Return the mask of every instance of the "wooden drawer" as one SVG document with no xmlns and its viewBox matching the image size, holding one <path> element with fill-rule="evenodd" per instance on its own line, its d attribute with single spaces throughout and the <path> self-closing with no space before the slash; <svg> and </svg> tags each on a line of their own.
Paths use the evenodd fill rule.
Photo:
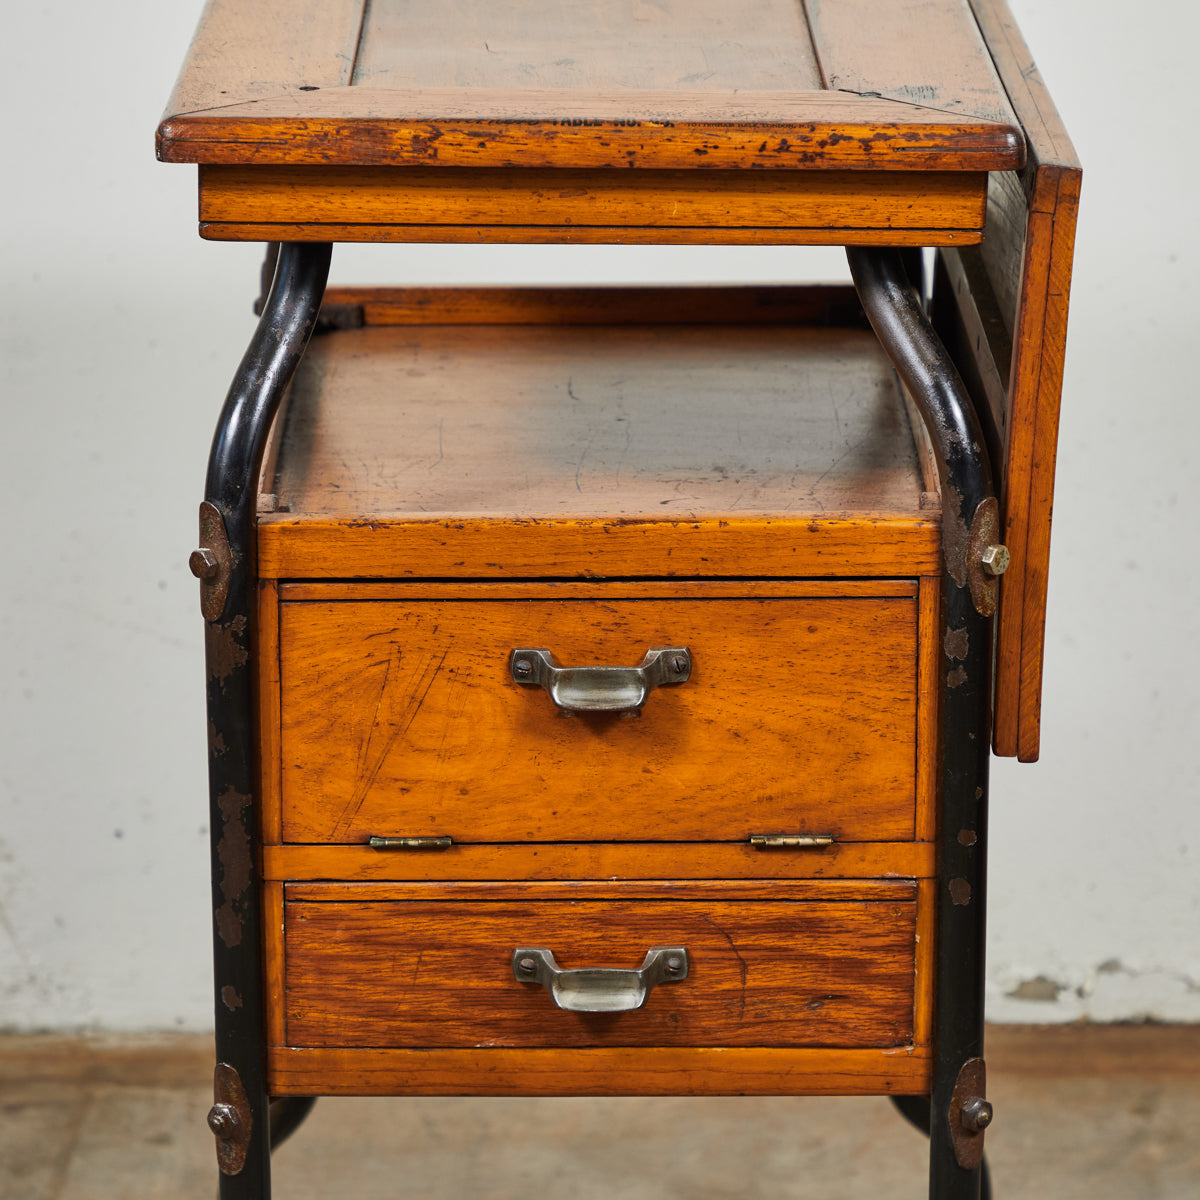
<svg viewBox="0 0 1200 1200">
<path fill-rule="evenodd" d="M 420 589 L 306 585 L 279 606 L 282 842 L 303 844 L 360 843 L 378 836 L 449 836 L 459 842 L 745 841 L 752 832 L 831 834 L 841 841 L 905 840 L 914 837 L 918 712 L 918 587 L 907 580 L 768 584 L 757 595 L 753 585 L 572 585 L 562 599 L 549 584 L 520 599 L 509 585 L 456 585 L 460 598 L 423 598 Z M 507 662 L 514 647 L 548 647 L 563 665 L 635 664 L 653 646 L 688 646 L 694 663 L 687 683 L 655 689 L 638 718 L 613 715 L 562 716 L 542 690 L 514 683 Z M 365 592 L 389 599 L 352 599 Z"/>
<path fill-rule="evenodd" d="M 744 888 L 701 887 L 694 898 L 661 898 L 661 893 L 591 885 L 574 901 L 567 886 L 551 889 L 558 898 L 531 895 L 528 885 L 476 886 L 469 899 L 432 899 L 429 885 L 290 885 L 286 888 L 284 989 L 285 1043 L 296 1048 L 663 1047 L 894 1047 L 913 1042 L 916 886 L 903 881 L 793 886 L 792 899 Z M 654 987 L 643 1009 L 602 1014 L 562 1011 L 542 986 L 513 978 L 513 949 L 524 946 L 548 947 L 561 967 L 638 967 L 649 947 L 685 946 L 688 957 L 687 978 Z"/>
</svg>

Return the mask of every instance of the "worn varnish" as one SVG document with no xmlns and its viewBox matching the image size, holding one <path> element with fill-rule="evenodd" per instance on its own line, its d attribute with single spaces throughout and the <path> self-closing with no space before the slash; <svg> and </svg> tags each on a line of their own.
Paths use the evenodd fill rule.
<svg viewBox="0 0 1200 1200">
<path fill-rule="evenodd" d="M 168 161 L 230 164 L 351 166 L 728 168 L 986 171 L 1020 166 L 1025 153 L 1018 126 L 981 49 L 977 29 L 965 4 L 952 0 L 899 8 L 882 0 L 750 0 L 734 9 L 719 0 L 672 0 L 657 4 L 498 4 L 472 0 L 429 6 L 409 0 L 302 0 L 292 5 L 211 0 L 159 132 L 159 156 Z M 846 33 L 878 30 L 875 39 L 859 46 Z M 899 68 L 908 61 L 917 64 L 904 89 Z"/>
<path fill-rule="evenodd" d="M 880 902 L 691 900 L 538 902 L 478 901 L 372 901 L 360 895 L 343 903 L 291 901 L 286 904 L 286 1025 L 288 1045 L 345 1047 L 784 1046 L 906 1046 L 912 1038 L 915 901 L 883 898 L 889 885 L 879 885 Z M 519 945 L 548 946 L 561 967 L 637 967 L 651 945 L 686 945 L 690 962 L 687 979 L 655 987 L 643 1009 L 623 1014 L 582 1014 L 560 1011 L 542 987 L 517 982 L 512 975 L 512 950 Z"/>
<path fill-rule="evenodd" d="M 933 1057 L 928 1047 L 902 1047 L 882 1049 L 677 1047 L 438 1050 L 307 1048 L 273 1047 L 268 1052 L 268 1085 L 273 1095 L 539 1095 L 915 1095 L 929 1092 Z"/>
<path fill-rule="evenodd" d="M 921 232 L 930 245 L 955 244 L 953 235 L 975 241 L 983 226 L 987 177 L 981 173 L 886 173 L 869 177 L 854 171 L 793 173 L 730 171 L 525 170 L 404 167 L 246 166 L 208 165 L 200 171 L 200 218 L 209 236 L 220 237 L 222 229 L 250 225 L 304 226 L 308 240 L 364 240 L 356 235 L 335 238 L 326 227 L 345 228 L 348 220 L 375 231 L 371 240 L 409 241 L 411 229 L 443 229 L 445 241 L 477 240 L 480 231 L 504 228 L 598 231 L 602 241 L 621 229 L 706 242 L 721 240 L 724 230 L 753 230 L 763 239 L 804 244 L 809 232 L 837 230 L 844 241 L 855 242 L 860 232 Z"/>
<path fill-rule="evenodd" d="M 800 880 L 867 879 L 880 877 L 929 878 L 935 873 L 935 848 L 932 842 L 847 842 L 795 851 L 762 850 L 743 843 L 678 843 L 460 844 L 436 853 L 392 853 L 375 851 L 364 845 L 270 845 L 263 847 L 263 875 L 270 880 L 425 881 L 482 880 L 649 880 L 661 878 L 666 870 L 679 880 Z"/>
<path fill-rule="evenodd" d="M 801 306 L 794 289 L 747 289 L 744 299 L 722 290 L 717 303 L 740 325 L 628 325 L 629 317 L 661 294 L 655 289 L 588 289 L 586 301 L 565 302 L 555 325 L 535 324 L 551 299 L 534 289 L 522 300 L 514 290 L 430 292 L 358 291 L 341 298 L 389 324 L 316 338 L 295 380 L 286 420 L 277 422 L 274 438 L 287 441 L 271 488 L 287 511 L 261 517 L 258 568 L 265 576 L 337 577 L 640 575 L 909 575 L 939 570 L 939 509 L 922 508 L 922 465 L 898 385 L 872 334 L 861 329 L 808 323 L 748 327 L 755 310 Z M 681 289 L 680 311 L 702 305 L 705 289 Z M 466 323 L 472 312 L 498 319 L 495 325 Z M 614 326 L 596 324 L 608 310 Z"/>
<path fill-rule="evenodd" d="M 995 173 L 990 180 L 986 238 L 980 250 L 944 252 L 944 279 L 954 313 L 950 338 L 974 385 L 976 401 L 991 416 L 993 452 L 1003 484 L 1003 539 L 1013 559 L 1002 583 L 997 636 L 994 746 L 997 753 L 1031 761 L 1038 757 L 1048 567 L 1055 464 L 1074 239 L 1082 172 L 1074 148 L 1004 0 L 972 0 L 972 7 L 1029 143 L 1028 161 L 1020 172 Z"/>
<path fill-rule="evenodd" d="M 922 480 L 906 413 L 890 368 L 870 331 L 832 328 L 687 325 L 639 328 L 618 327 L 454 325 L 352 329 L 315 340 L 293 384 L 286 426 L 287 446 L 273 490 L 290 515 L 346 517 L 422 514 L 426 519 L 511 514 L 514 518 L 723 516 L 921 513 Z"/>
<path fill-rule="evenodd" d="M 804 598 L 801 584 L 795 598 L 666 600 L 608 599 L 613 589 L 597 584 L 590 598 L 562 600 L 380 601 L 287 602 L 280 611 L 283 841 L 297 843 L 361 842 L 379 836 L 449 836 L 460 842 L 565 841 L 745 841 L 752 832 L 830 833 L 841 840 L 896 840 L 914 836 L 917 603 L 904 598 Z M 548 647 L 562 666 L 637 665 L 652 646 L 687 646 L 694 662 L 688 682 L 654 690 L 639 717 L 581 714 L 563 718 L 542 689 L 516 684 L 507 673 L 510 650 L 525 646 Z"/>
</svg>

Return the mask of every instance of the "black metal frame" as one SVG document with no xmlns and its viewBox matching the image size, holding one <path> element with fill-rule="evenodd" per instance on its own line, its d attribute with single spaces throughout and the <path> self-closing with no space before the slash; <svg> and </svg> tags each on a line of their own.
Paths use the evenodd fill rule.
<svg viewBox="0 0 1200 1200">
<path fill-rule="evenodd" d="M 214 931 L 214 968 L 217 1060 L 235 1071 L 244 1091 L 244 1103 L 231 1105 L 218 1134 L 221 1155 L 220 1200 L 265 1200 L 270 1191 L 270 1111 L 266 1092 L 261 907 L 258 871 L 258 797 L 252 667 L 252 646 L 257 583 L 254 558 L 257 485 L 270 424 L 316 324 L 328 274 L 332 248 L 327 244 L 286 244 L 280 249 L 274 281 L 256 331 L 237 371 L 220 416 L 210 453 L 204 499 L 218 510 L 228 544 L 227 593 L 222 611 L 205 624 Z"/>
<path fill-rule="evenodd" d="M 964 386 L 911 287 L 900 251 L 850 248 L 848 254 L 854 280 L 871 325 L 924 418 L 936 451 L 942 487 L 944 565 L 942 595 L 940 822 L 934 1079 L 931 1097 L 896 1098 L 902 1114 L 930 1134 L 930 1195 L 933 1200 L 979 1200 L 987 1171 L 980 1161 L 982 1132 L 965 1127 L 960 1079 L 982 1058 L 986 829 L 994 588 L 980 573 L 979 536 L 996 509 L 983 438 Z M 222 1164 L 220 1200 L 265 1200 L 270 1194 L 270 1148 L 297 1128 L 313 1105 L 308 1097 L 276 1102 L 274 1120 L 266 1091 L 261 906 L 258 872 L 258 799 L 252 669 L 256 589 L 254 534 L 257 483 L 270 424 L 317 322 L 332 253 L 329 244 L 283 244 L 260 321 L 228 394 L 212 444 L 205 495 L 223 523 L 227 549 L 224 609 L 206 620 L 217 1059 L 245 1090 L 212 1122 Z"/>
<path fill-rule="evenodd" d="M 994 601 L 980 605 L 977 551 L 972 535 L 995 502 L 983 433 L 960 376 L 928 320 L 898 251 L 847 248 L 852 276 L 872 327 L 924 419 L 937 459 L 943 503 L 942 653 L 940 657 L 940 829 L 934 1041 L 935 1060 L 930 1119 L 925 1123 L 930 1136 L 930 1200 L 980 1200 L 983 1166 L 961 1167 L 955 1142 L 982 1135 L 962 1128 L 961 1099 L 954 1096 L 961 1071 L 983 1053 L 987 803 L 991 721 L 991 680 Z"/>
</svg>

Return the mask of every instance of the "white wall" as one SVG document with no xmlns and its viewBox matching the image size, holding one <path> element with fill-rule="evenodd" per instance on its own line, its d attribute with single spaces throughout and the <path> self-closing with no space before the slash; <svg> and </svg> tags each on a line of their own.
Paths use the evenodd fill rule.
<svg viewBox="0 0 1200 1200">
<path fill-rule="evenodd" d="M 186 569 L 212 422 L 251 326 L 259 249 L 199 243 L 194 231 L 194 171 L 154 164 L 152 130 L 188 41 L 200 1 L 129 0 L 105 7 L 79 1 L 52 6 L 10 5 L 6 15 L 4 245 L 3 603 L 0 607 L 0 1028 L 200 1029 L 209 1026 L 207 856 L 201 640 L 195 585 Z M 1200 796 L 1194 747 L 1200 727 L 1197 687 L 1197 450 L 1200 428 L 1190 367 L 1197 249 L 1187 145 L 1196 117 L 1185 50 L 1198 33 L 1190 4 L 1145 3 L 1135 13 L 1113 0 L 1015 1 L 1015 7 L 1086 166 L 1063 422 L 1050 618 L 1043 760 L 1037 767 L 998 763 L 994 775 L 991 957 L 992 1015 L 1001 1020 L 1200 1018 Z M 344 247 L 334 257 L 337 278 L 420 282 L 778 280 L 843 274 L 838 251 Z M 1013 999 L 1013 990 L 1057 999 Z"/>
</svg>

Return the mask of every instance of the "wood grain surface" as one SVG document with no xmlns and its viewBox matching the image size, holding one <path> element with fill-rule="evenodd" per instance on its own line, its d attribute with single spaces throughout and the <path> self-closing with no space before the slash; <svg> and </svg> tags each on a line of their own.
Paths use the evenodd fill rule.
<svg viewBox="0 0 1200 1200">
<path fill-rule="evenodd" d="M 362 842 L 371 836 L 448 835 L 461 842 L 563 841 L 744 840 L 753 832 L 827 833 L 849 840 L 893 840 L 914 834 L 917 605 L 911 598 L 608 601 L 599 585 L 592 600 L 286 603 L 281 607 L 283 840 L 297 843 Z M 506 663 L 514 646 L 549 647 L 562 665 L 636 665 L 651 646 L 688 646 L 694 659 L 689 682 L 655 690 L 637 719 L 613 715 L 561 716 L 543 690 L 513 683 Z"/>
<path fill-rule="evenodd" d="M 278 472 L 270 487 L 287 511 L 259 518 L 259 571 L 267 577 L 345 577 L 645 575 L 915 575 L 940 570 L 939 510 L 922 508 L 923 476 L 906 409 L 890 368 L 869 330 L 808 325 L 630 327 L 624 322 L 645 303 L 621 290 L 611 298 L 587 288 L 584 300 L 564 303 L 564 316 L 611 303 L 617 325 L 401 325 L 345 331 L 315 339 L 297 375 L 286 414 L 274 427 Z M 538 315 L 553 297 L 531 288 L 528 300 L 465 298 L 455 305 Z M 753 304 L 770 308 L 771 289 L 759 289 Z M 421 290 L 413 289 L 402 305 L 421 308 Z M 430 301 L 436 313 L 449 303 L 439 289 Z"/>
<path fill-rule="evenodd" d="M 711 229 L 701 226 L 476 225 L 384 225 L 343 221 L 334 223 L 271 223 L 203 222 L 198 227 L 201 238 L 217 241 L 296 242 L 435 243 L 455 244 L 756 245 L 802 246 L 831 245 L 941 247 L 975 245 L 982 241 L 983 228 L 961 229 L 945 228 L 915 229 L 896 228 L 726 227 Z"/>
<path fill-rule="evenodd" d="M 1069 137 L 1004 0 L 970 0 L 997 69 L 1029 141 L 1028 161 L 1020 173 L 1004 172 L 990 178 L 986 240 L 979 253 L 946 252 L 947 271 L 960 306 L 964 346 L 970 350 L 980 388 L 993 416 L 1003 476 L 1003 538 L 1013 559 L 1001 585 L 996 663 L 994 746 L 996 753 L 1034 762 L 1038 756 L 1047 587 L 1054 481 L 1073 250 L 1082 171 Z"/>
<path fill-rule="evenodd" d="M 824 847 L 774 851 L 758 849 L 743 843 L 614 843 L 457 845 L 440 852 L 380 852 L 363 845 L 263 846 L 263 877 L 274 880 L 418 881 L 503 880 L 655 880 L 669 873 L 674 879 L 785 881 L 812 879 L 929 878 L 935 873 L 935 842 L 839 843 Z"/>
<path fill-rule="evenodd" d="M 838 90 L 901 101 L 957 115 L 968 115 L 1020 128 L 966 0 L 906 0 L 902 3 L 881 3 L 877 0 L 804 0 L 826 87 Z"/>
<path fill-rule="evenodd" d="M 334 602 L 352 600 L 381 600 L 399 602 L 419 600 L 591 600 L 602 594 L 606 601 L 657 599 L 676 600 L 691 599 L 804 598 L 889 597 L 912 598 L 925 593 L 926 580 L 888 579 L 811 580 L 742 579 L 736 580 L 631 580 L 609 583 L 599 593 L 595 581 L 431 581 L 416 583 L 381 581 L 331 583 L 314 581 L 284 582 L 273 589 L 277 600 Z M 922 621 L 926 621 L 925 608 L 929 598 L 923 598 Z M 931 607 L 936 611 L 936 586 Z"/>
<path fill-rule="evenodd" d="M 974 172 L 888 172 L 827 171 L 786 174 L 759 171 L 591 170 L 417 167 L 241 166 L 207 165 L 200 169 L 199 219 L 206 224 L 264 224 L 396 226 L 400 241 L 407 227 L 578 227 L 698 230 L 713 241 L 726 229 L 953 229 L 972 232 L 983 227 L 987 176 Z"/>
<path fill-rule="evenodd" d="M 372 0 L 365 18 L 353 82 L 368 87 L 412 86 L 510 89 L 535 83 L 542 87 L 575 90 L 653 90 L 740 91 L 748 88 L 811 91 L 823 86 L 801 5 L 794 0 L 742 0 L 735 9 L 724 0 L 620 0 L 616 3 L 520 4 L 496 5 L 493 0 L 445 0 L 435 6 L 411 0 Z"/>
<path fill-rule="evenodd" d="M 914 879 L 843 879 L 839 880 L 783 879 L 662 879 L 642 880 L 461 880 L 397 881 L 389 883 L 363 882 L 292 881 L 283 886 L 288 901 L 309 903 L 390 902 L 511 901 L 525 903 L 574 903 L 578 901 L 706 901 L 879 902 L 892 900 L 904 903 L 916 901 L 920 882 Z M 668 858 L 660 853 L 662 867 L 669 865 Z"/>
<path fill-rule="evenodd" d="M 688 325 L 654 327 L 449 325 L 349 330 L 315 339 L 295 377 L 286 421 L 274 434 L 282 442 L 273 489 L 293 522 L 299 515 L 361 519 L 409 513 L 428 519 L 510 514 L 515 518 L 616 517 L 803 515 L 921 513 L 922 476 L 906 412 L 889 364 L 869 330 Z"/>
<path fill-rule="evenodd" d="M 633 1049 L 485 1050 L 301 1049 L 278 1046 L 268 1050 L 268 1089 L 272 1095 L 827 1095 L 925 1095 L 931 1087 L 932 1062 L 930 1048 L 857 1049 L 640 1047 Z"/>
<path fill-rule="evenodd" d="M 906 1045 L 912 1040 L 915 901 L 892 898 L 882 902 L 746 901 L 409 902 L 356 900 L 338 903 L 286 903 L 286 1035 L 288 1045 L 347 1048 L 420 1046 L 454 1048 L 498 1047 L 762 1045 L 859 1047 Z M 519 983 L 512 975 L 512 951 L 522 945 L 549 947 L 562 968 L 639 966 L 650 946 L 683 945 L 690 961 L 686 980 L 654 987 L 644 1009 L 618 1014 L 581 1014 L 559 1010 L 542 986 Z"/>
<path fill-rule="evenodd" d="M 274 517 L 261 520 L 258 529 L 258 570 L 262 577 L 324 579 L 521 578 L 710 577 L 775 576 L 786 577 L 869 577 L 932 574 L 941 568 L 940 512 L 921 515 L 884 512 L 871 516 L 718 517 L 521 519 L 476 517 L 423 520 L 418 516 Z"/>
<path fill-rule="evenodd" d="M 720 0 L 569 4 L 519 3 L 500 6 L 480 0 L 421 6 L 408 0 L 341 0 L 329 5 L 211 0 L 159 132 L 159 156 L 167 161 L 274 164 L 606 167 L 921 170 L 990 170 L 1020 166 L 1023 141 L 993 75 L 989 76 L 969 10 L 952 0 L 899 9 L 883 0 L 829 0 L 806 7 L 797 0 L 747 0 L 733 8 Z"/>
<path fill-rule="evenodd" d="M 699 325 L 812 326 L 817 328 L 864 329 L 868 327 L 854 288 L 848 285 L 761 286 L 750 285 L 666 286 L 643 287 L 611 285 L 550 287 L 490 286 L 421 287 L 333 286 L 326 289 L 324 305 L 329 310 L 351 306 L 361 311 L 366 326 L 458 325 L 609 326 Z"/>
</svg>

